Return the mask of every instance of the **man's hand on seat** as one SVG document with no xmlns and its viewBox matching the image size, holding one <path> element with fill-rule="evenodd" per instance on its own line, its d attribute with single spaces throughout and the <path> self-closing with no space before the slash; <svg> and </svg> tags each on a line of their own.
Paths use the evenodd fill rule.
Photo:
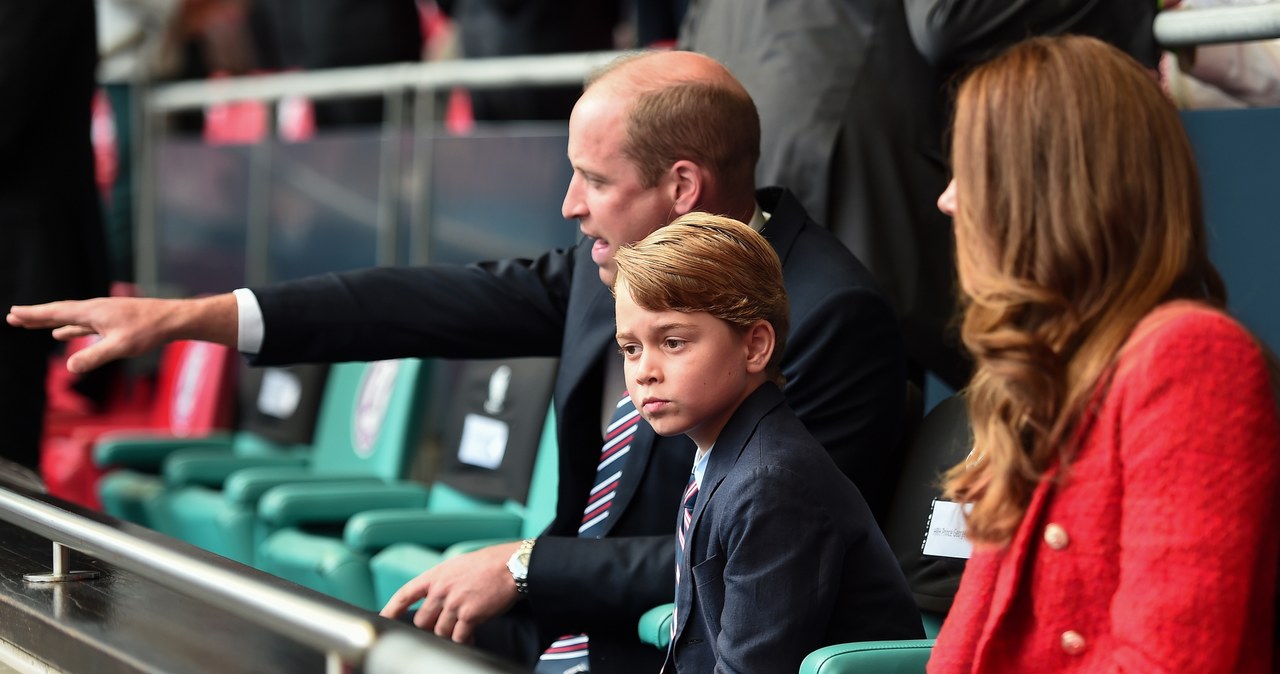
<svg viewBox="0 0 1280 674">
<path fill-rule="evenodd" d="M 413 620 L 415 626 L 460 643 L 470 643 L 478 626 L 510 609 L 520 597 L 506 563 L 519 546 L 519 541 L 490 547 L 449 559 L 423 573 L 400 588 L 381 610 L 381 616 L 396 619 L 418 599 L 424 599 Z"/>
</svg>

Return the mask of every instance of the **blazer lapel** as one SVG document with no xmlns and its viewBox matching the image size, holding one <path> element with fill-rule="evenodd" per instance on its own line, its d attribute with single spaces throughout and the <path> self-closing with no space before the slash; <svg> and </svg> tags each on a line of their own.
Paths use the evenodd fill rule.
<svg viewBox="0 0 1280 674">
<path fill-rule="evenodd" d="M 799 203 L 788 191 L 782 188 L 772 187 L 757 190 L 757 202 L 762 210 L 769 213 L 770 217 L 760 232 L 775 250 L 785 267 L 791 251 L 801 230 L 801 225 L 807 221 L 807 217 Z"/>
<path fill-rule="evenodd" d="M 612 297 L 607 288 L 596 278 L 586 280 L 594 285 L 587 286 L 589 292 L 576 310 L 571 311 L 565 334 L 578 336 L 571 342 L 566 341 L 560 364 L 561 394 L 568 394 L 570 390 L 579 387 L 604 356 L 606 348 L 613 344 L 616 330 Z M 599 396 L 599 391 L 584 392 L 593 399 Z"/>
</svg>

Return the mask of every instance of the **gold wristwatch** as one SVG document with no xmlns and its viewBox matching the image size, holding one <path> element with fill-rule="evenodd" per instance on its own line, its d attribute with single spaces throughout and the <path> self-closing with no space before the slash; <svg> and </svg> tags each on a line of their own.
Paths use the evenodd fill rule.
<svg viewBox="0 0 1280 674">
<path fill-rule="evenodd" d="M 536 539 L 530 538 L 522 541 L 507 563 L 507 567 L 515 582 L 517 591 L 521 595 L 528 594 L 528 575 L 530 558 Z"/>
</svg>

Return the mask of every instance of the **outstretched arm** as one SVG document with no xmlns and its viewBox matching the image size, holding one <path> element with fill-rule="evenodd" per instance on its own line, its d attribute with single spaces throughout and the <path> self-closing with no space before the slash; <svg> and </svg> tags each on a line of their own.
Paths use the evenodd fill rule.
<svg viewBox="0 0 1280 674">
<path fill-rule="evenodd" d="M 238 332 L 238 312 L 236 298 L 230 293 L 205 298 L 178 300 L 115 297 L 76 301 L 63 301 L 31 306 L 13 306 L 5 318 L 10 325 L 31 329 L 53 329 L 53 337 L 63 341 L 90 334 L 99 334 L 103 339 L 69 357 L 67 368 L 74 373 L 86 372 L 113 360 L 140 355 L 173 340 L 192 339 L 213 342 L 236 348 Z"/>
</svg>

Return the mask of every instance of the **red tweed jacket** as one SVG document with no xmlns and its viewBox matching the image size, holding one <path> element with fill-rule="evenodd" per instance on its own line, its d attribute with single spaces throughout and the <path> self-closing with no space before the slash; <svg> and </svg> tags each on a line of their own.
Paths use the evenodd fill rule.
<svg viewBox="0 0 1280 674">
<path fill-rule="evenodd" d="M 1225 315 L 1185 302 L 1163 306 L 1143 321 L 1120 355 L 1114 378 L 1092 426 L 1085 430 L 1081 450 L 1064 474 L 1055 473 L 1040 484 L 1009 547 L 978 547 L 967 566 L 956 600 L 936 643 L 928 669 L 931 674 L 959 672 L 1270 672 L 1272 657 L 1272 626 L 1277 567 L 1280 424 L 1266 360 L 1251 336 Z"/>
</svg>

